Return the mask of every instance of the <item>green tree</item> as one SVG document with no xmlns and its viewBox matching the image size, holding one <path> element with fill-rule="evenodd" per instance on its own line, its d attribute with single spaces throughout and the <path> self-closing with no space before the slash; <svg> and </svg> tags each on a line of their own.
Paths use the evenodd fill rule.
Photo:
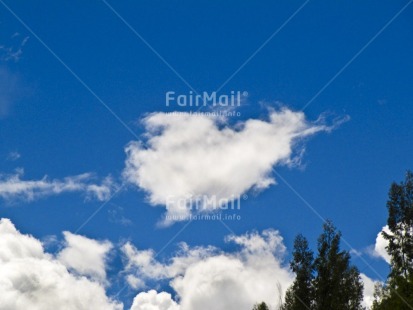
<svg viewBox="0 0 413 310">
<path fill-rule="evenodd" d="M 328 309 L 341 310 L 355 310 L 364 309 L 361 305 L 363 297 L 363 286 L 358 269 L 350 264 L 350 255 L 348 251 L 340 251 L 340 245 L 341 233 L 337 231 L 331 222 L 327 221 L 323 226 L 323 231 L 318 240 L 318 251 L 317 256 L 314 260 L 312 251 L 309 249 L 307 241 L 301 234 L 295 239 L 293 257 L 290 267 L 297 276 L 292 286 L 287 290 L 284 303 L 282 307 L 283 310 L 324 310 Z"/>
<path fill-rule="evenodd" d="M 404 181 L 398 184 L 394 183 L 390 186 L 389 197 L 387 202 L 388 216 L 387 223 L 390 233 L 382 232 L 383 237 L 388 241 L 388 245 L 386 249 L 391 258 L 391 270 L 386 283 L 382 286 L 376 287 L 376 298 L 373 307 L 374 310 L 404 310 L 413 309 L 413 175 L 411 171 L 408 171 Z"/>
<path fill-rule="evenodd" d="M 413 273 L 413 174 L 409 170 L 406 175 L 405 181 L 399 184 L 393 183 L 391 186 L 389 194 L 389 199 L 387 203 L 388 213 L 388 219 L 387 223 L 390 231 L 390 233 L 382 232 L 383 237 L 388 241 L 387 251 L 391 258 L 391 270 L 390 277 L 395 279 L 401 277 L 405 279 L 409 276 L 408 275 Z"/>
<path fill-rule="evenodd" d="M 314 288 L 314 310 L 321 310 L 329 309 L 342 310 L 351 310 L 362 309 L 361 305 L 363 297 L 363 285 L 358 271 L 356 267 L 350 265 L 350 255 L 348 251 L 340 251 L 340 245 L 341 233 L 336 231 L 336 227 L 328 220 L 323 226 L 323 231 L 318 240 L 318 255 L 314 263 L 314 267 L 316 272 L 316 276 L 313 282 Z"/>
<path fill-rule="evenodd" d="M 261 302 L 263 303 L 257 304 L 255 305 L 252 310 L 269 310 L 269 309 L 265 302 Z"/>
<path fill-rule="evenodd" d="M 293 285 L 287 290 L 283 309 L 294 310 L 306 310 L 311 307 L 313 292 L 312 283 L 314 276 L 313 259 L 313 253 L 309 248 L 307 239 L 301 234 L 295 238 L 294 245 L 293 258 L 290 264 L 290 268 L 296 275 Z"/>
</svg>

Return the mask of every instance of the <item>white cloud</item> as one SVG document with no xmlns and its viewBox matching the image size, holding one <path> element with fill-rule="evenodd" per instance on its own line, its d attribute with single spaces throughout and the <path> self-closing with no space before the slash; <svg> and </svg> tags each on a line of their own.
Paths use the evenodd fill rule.
<svg viewBox="0 0 413 310">
<path fill-rule="evenodd" d="M 322 124 L 308 122 L 302 112 L 294 112 L 285 108 L 278 111 L 270 110 L 268 120 L 250 119 L 232 126 L 212 116 L 184 113 L 153 113 L 142 120 L 146 130 L 147 142 L 132 142 L 126 147 L 127 159 L 123 175 L 126 180 L 147 192 L 150 204 L 165 206 L 170 215 L 185 217 L 190 214 L 190 203 L 195 199 L 202 199 L 231 200 L 252 189 L 263 190 L 276 182 L 271 173 L 273 167 L 280 165 L 293 165 L 302 153 L 302 147 L 299 152 L 295 152 L 297 144 L 304 138 L 321 131 L 327 131 L 332 128 Z M 209 209 L 215 207 L 214 203 L 204 203 L 203 207 Z"/>
<path fill-rule="evenodd" d="M 378 257 L 384 260 L 389 264 L 390 264 L 391 260 L 390 255 L 387 253 L 386 248 L 388 244 L 388 241 L 384 239 L 382 235 L 382 231 L 387 232 L 385 233 L 390 233 L 390 231 L 387 225 L 382 228 L 382 229 L 377 235 L 375 243 L 374 248 L 369 251 L 369 255 L 370 254 L 375 257 Z"/>
<path fill-rule="evenodd" d="M 108 210 L 109 220 L 110 222 L 122 225 L 123 226 L 129 226 L 133 225 L 133 222 L 128 218 L 124 216 L 124 208 L 113 203 L 110 203 L 111 208 Z"/>
<path fill-rule="evenodd" d="M 27 37 L 21 38 L 19 33 L 15 33 L 11 38 L 13 39 L 18 38 L 18 41 L 14 39 L 13 46 L 10 46 L 0 45 L 0 56 L 1 60 L 8 61 L 12 60 L 17 63 L 20 59 L 23 53 L 23 48 L 27 43 L 29 39 L 28 35 Z"/>
<path fill-rule="evenodd" d="M 360 272 L 360 276 L 363 283 L 364 288 L 363 295 L 363 303 L 362 305 L 368 309 L 371 307 L 374 300 L 374 290 L 375 282 L 378 282 L 373 280 L 364 274 Z"/>
<path fill-rule="evenodd" d="M 134 298 L 131 310 L 179 310 L 180 308 L 178 304 L 174 301 L 169 293 L 164 292 L 158 293 L 154 290 L 149 291 L 140 293 Z"/>
<path fill-rule="evenodd" d="M 145 289 L 146 282 L 168 280 L 176 296 L 175 301 L 169 293 L 152 290 L 139 292 L 134 298 L 131 310 L 251 310 L 254 303 L 264 301 L 274 309 L 295 277 L 283 262 L 286 250 L 283 240 L 278 231 L 270 229 L 260 233 L 254 232 L 236 236 L 228 236 L 225 241 L 237 244 L 238 249 L 232 252 L 226 252 L 212 246 L 202 247 L 191 247 L 181 242 L 179 249 L 167 263 L 158 261 L 153 250 L 139 250 L 129 242 L 121 248 L 127 260 L 125 271 L 128 283 L 135 289 Z M 68 310 L 97 309 L 123 309 L 123 305 L 109 298 L 106 294 L 104 285 L 106 277 L 105 266 L 106 257 L 113 245 L 106 241 L 98 241 L 66 232 L 64 233 L 66 246 L 56 257 L 45 252 L 40 241 L 31 236 L 19 233 L 9 219 L 0 219 L 0 309 L 8 309 L 23 310 L 28 309 L 41 310 L 64 309 Z M 373 300 L 374 280 L 361 273 L 361 278 L 364 284 L 364 306 L 370 306 Z"/>
<path fill-rule="evenodd" d="M 21 156 L 21 154 L 20 153 L 16 151 L 14 151 L 10 152 L 7 156 L 7 160 L 14 161 L 18 160 Z"/>
<path fill-rule="evenodd" d="M 172 258 L 170 264 L 163 264 L 155 260 L 156 253 L 152 250 L 138 250 L 130 243 L 126 243 L 122 248 L 123 253 L 127 256 L 127 263 L 126 270 L 137 270 L 139 275 L 145 278 L 160 280 L 161 279 L 172 278 L 184 272 L 188 266 L 212 255 L 217 249 L 211 246 L 209 247 L 199 247 L 189 248 L 186 243 L 181 243 L 179 253 L 177 256 Z"/>
<path fill-rule="evenodd" d="M 100 309 L 105 310 L 118 310 L 123 309 L 122 304 L 115 302 L 106 296 L 104 288 L 97 282 L 89 280 L 85 277 L 77 276 L 69 272 L 66 267 L 51 255 L 44 252 L 41 242 L 32 236 L 21 234 L 8 219 L 0 219 L 0 275 L 1 309 L 27 310 L 53 310 L 57 309 L 78 310 Z"/>
<path fill-rule="evenodd" d="M 285 249 L 282 238 L 276 230 L 266 230 L 262 234 L 252 233 L 239 236 L 231 236 L 225 239 L 229 242 L 233 242 L 241 247 L 238 251 L 231 253 L 226 253 L 214 247 L 201 247 L 191 248 L 185 244 L 181 244 L 179 251 L 168 263 L 162 263 L 156 260 L 154 252 L 150 250 L 138 250 L 128 242 L 122 249 L 128 260 L 126 271 L 133 274 L 138 278 L 151 280 L 170 279 L 170 285 L 176 293 L 179 301 L 180 310 L 190 310 L 194 309 L 201 310 L 250 310 L 256 302 L 264 301 L 271 306 L 275 306 L 293 280 L 293 276 L 288 267 L 283 265 L 282 261 L 285 253 Z M 281 288 L 281 292 L 278 291 L 278 284 Z M 136 296 L 147 296 L 141 293 Z M 141 308 L 145 309 L 159 309 L 157 308 Z M 155 296 L 155 291 L 150 294 Z"/>
<path fill-rule="evenodd" d="M 384 260 L 389 264 L 391 263 L 391 257 L 388 253 L 386 249 L 389 243 L 383 236 L 382 233 L 383 231 L 389 235 L 393 235 L 389 228 L 386 224 L 382 229 L 377 235 L 376 240 L 374 245 L 374 249 L 370 250 L 369 254 L 370 254 L 375 257 L 378 257 Z M 399 230 L 400 229 L 403 231 L 408 231 L 410 230 L 409 234 L 413 234 L 413 228 L 402 223 L 398 223 L 397 225 Z"/>
<path fill-rule="evenodd" d="M 8 116 L 11 111 L 13 107 L 19 100 L 22 96 L 21 92 L 22 88 L 21 81 L 20 77 L 15 73 L 12 72 L 4 66 L 0 66 L 0 119 Z"/>
<path fill-rule="evenodd" d="M 146 286 L 144 281 L 137 277 L 132 274 L 130 274 L 126 276 L 126 280 L 129 285 L 134 289 L 138 289 L 145 288 L 145 286 Z"/>
<path fill-rule="evenodd" d="M 2 64 L 0 67 L 0 119 L 7 117 L 12 111 L 15 104 L 26 95 L 28 88 L 22 82 L 21 76 L 16 72 L 12 70 L 6 65 Z M 22 38 L 19 34 L 14 34 L 12 37 L 13 41 L 10 46 L 0 44 L 0 60 L 3 64 L 9 61 L 18 62 L 22 56 L 23 48 L 28 41 L 29 37 Z"/>
<path fill-rule="evenodd" d="M 75 271 L 77 274 L 87 276 L 98 281 L 103 284 L 107 284 L 106 275 L 106 268 L 107 256 L 114 246 L 108 241 L 104 241 L 100 242 L 96 240 L 90 239 L 83 236 L 73 234 L 69 232 L 64 232 L 65 242 L 65 248 L 59 252 L 57 258 L 61 263 L 70 269 Z"/>
<path fill-rule="evenodd" d="M 92 197 L 101 201 L 109 199 L 114 186 L 112 179 L 108 177 L 103 180 L 101 184 L 96 184 L 92 183 L 93 177 L 92 173 L 86 173 L 79 175 L 67 177 L 60 180 L 56 179 L 51 180 L 46 176 L 38 180 L 22 180 L 23 173 L 23 169 L 18 169 L 15 174 L 3 175 L 0 174 L 0 198 L 6 199 L 6 200 L 19 199 L 30 201 L 46 196 L 57 195 L 66 192 L 80 192 L 86 194 L 87 197 Z"/>
</svg>

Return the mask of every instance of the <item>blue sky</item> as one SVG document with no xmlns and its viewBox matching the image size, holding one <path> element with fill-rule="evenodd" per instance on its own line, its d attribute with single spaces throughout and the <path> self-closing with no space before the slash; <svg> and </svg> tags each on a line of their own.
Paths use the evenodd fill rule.
<svg viewBox="0 0 413 310">
<path fill-rule="evenodd" d="M 303 199 L 323 217 L 332 220 L 352 247 L 362 253 L 363 258 L 353 257 L 354 262 L 368 277 L 379 278 L 372 268 L 385 278 L 389 269 L 384 261 L 367 254 L 367 247 L 374 245 L 377 234 L 386 223 L 386 195 L 391 182 L 402 180 L 406 170 L 412 168 L 413 138 L 413 93 L 411 85 L 413 78 L 413 8 L 408 1 L 295 1 L 254 2 L 126 1 L 109 4 L 137 32 L 135 33 L 102 1 L 40 2 L 2 1 L 0 7 L 1 62 L 0 67 L 0 172 L 3 176 L 2 182 L 22 168 L 21 180 L 41 180 L 46 174 L 50 181 L 92 172 L 85 185 L 102 183 L 110 175 L 115 188 L 126 181 L 122 177 L 127 157 L 125 147 L 132 141 L 147 141 L 147 129 L 141 119 L 152 113 L 197 110 L 189 107 L 165 106 L 165 93 L 189 94 L 190 86 L 199 92 L 216 90 L 253 55 L 251 59 L 225 85 L 220 92 L 247 91 L 248 97 L 237 110 L 241 116 L 228 118 L 226 127 L 251 119 L 268 120 L 268 107 L 278 108 L 282 106 L 298 113 L 303 107 L 306 119 L 312 124 L 323 114 L 327 124 L 332 125 L 342 118 L 347 120 L 329 132 L 321 132 L 299 143 L 305 150 L 299 167 L 274 165 L 283 180 L 273 173 L 276 183 L 258 192 L 247 190 L 248 199 L 242 201 L 239 221 L 212 221 L 179 222 L 163 229 L 157 224 L 165 212 L 165 207 L 151 207 L 148 190 L 127 183 L 112 199 L 99 199 L 83 188 L 72 192 L 29 199 L 15 195 L 0 200 L 0 216 L 11 220 L 22 233 L 31 234 L 40 240 L 53 235 L 62 240 L 62 231 L 76 232 L 91 238 L 119 244 L 127 240 L 143 249 L 161 250 L 179 232 L 175 239 L 161 252 L 160 258 L 169 258 L 176 250 L 176 243 L 183 241 L 192 246 L 212 245 L 230 252 L 233 247 L 224 242 L 224 236 L 274 228 L 283 236 L 286 248 L 291 252 L 293 237 L 302 232 L 314 247 L 323 223 Z M 117 274 L 123 268 L 120 251 L 113 258 L 108 272 L 113 283 L 106 291 L 114 295 L 126 282 Z M 137 291 L 127 288 L 118 296 L 128 306 Z M 86 225 L 82 224 L 103 204 L 100 210 Z M 161 289 L 173 292 L 162 280 Z M 16 16 L 32 29 L 26 28 Z M 51 52 L 60 58 L 64 66 Z"/>
</svg>

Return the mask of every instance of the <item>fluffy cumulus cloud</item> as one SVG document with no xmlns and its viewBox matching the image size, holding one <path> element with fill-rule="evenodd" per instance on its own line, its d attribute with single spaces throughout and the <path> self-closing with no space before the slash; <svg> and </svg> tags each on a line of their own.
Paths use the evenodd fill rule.
<svg viewBox="0 0 413 310">
<path fill-rule="evenodd" d="M 132 142 L 126 147 L 127 159 L 123 175 L 126 180 L 147 192 L 150 204 L 166 206 L 168 214 L 183 218 L 190 213 L 190 208 L 195 202 L 207 210 L 216 207 L 221 203 L 231 200 L 252 189 L 263 190 L 276 182 L 270 172 L 276 165 L 291 165 L 298 161 L 303 148 L 297 148 L 297 144 L 304 138 L 321 131 L 327 131 L 332 128 L 318 122 L 309 123 L 302 112 L 295 112 L 285 108 L 278 111 L 270 110 L 267 120 L 250 119 L 232 126 L 213 116 L 184 113 L 153 113 L 142 120 L 146 130 L 146 141 Z"/>
<path fill-rule="evenodd" d="M 64 232 L 65 242 L 65 246 L 58 254 L 58 260 L 67 267 L 77 273 L 77 274 L 87 276 L 98 281 L 103 284 L 106 284 L 106 271 L 105 269 L 107 261 L 107 257 L 113 246 L 110 242 L 106 241 L 101 242 L 68 232 Z"/>
<path fill-rule="evenodd" d="M 31 236 L 19 233 L 9 219 L 0 219 L 0 291 L 1 309 L 24 310 L 28 309 L 39 310 L 53 310 L 57 309 L 78 310 L 100 309 L 105 310 L 118 310 L 123 309 L 123 305 L 108 298 L 102 285 L 85 277 L 72 274 L 65 266 L 51 255 L 45 252 L 40 241 Z"/>
<path fill-rule="evenodd" d="M 166 262 L 157 260 L 155 252 L 151 250 L 141 250 L 129 243 L 124 244 L 121 249 L 126 260 L 124 272 L 131 287 L 141 290 L 133 300 L 130 310 L 251 310 L 254 303 L 264 301 L 275 309 L 294 279 L 288 265 L 283 262 L 286 250 L 283 240 L 278 231 L 270 229 L 259 233 L 255 232 L 228 236 L 225 241 L 236 244 L 236 249 L 230 252 L 226 252 L 214 246 L 191 247 L 182 242 L 175 254 Z M 105 291 L 107 254 L 112 250 L 113 245 L 106 241 L 99 241 L 65 232 L 65 247 L 55 256 L 45 252 L 41 242 L 33 237 L 20 233 L 8 219 L 0 219 L 0 309 L 32 310 L 52 310 L 56 309 L 77 310 L 87 309 L 122 310 L 124 306 L 119 302 L 108 297 Z M 373 300 L 374 281 L 364 274 L 360 274 L 364 285 L 364 306 L 370 306 Z M 166 292 L 157 292 L 147 286 L 168 281 L 175 297 Z"/>
<path fill-rule="evenodd" d="M 154 280 L 168 279 L 171 287 L 176 292 L 180 310 L 208 310 L 212 309 L 217 310 L 250 310 L 257 301 L 264 301 L 272 306 L 276 306 L 287 288 L 293 282 L 293 276 L 283 262 L 285 251 L 283 240 L 277 230 L 266 230 L 260 234 L 255 232 L 239 236 L 229 236 L 226 241 L 236 243 L 240 249 L 231 253 L 224 252 L 214 247 L 198 247 L 192 248 L 183 243 L 169 262 L 163 263 L 156 260 L 154 252 L 149 250 L 139 250 L 129 243 L 125 244 L 123 249 L 128 261 L 126 271 L 141 279 Z M 147 308 L 135 308 L 138 309 L 166 309 L 173 310 L 178 309 L 172 298 L 168 295 L 151 291 L 138 294 L 133 305 L 143 305 Z M 164 308 L 157 306 L 162 302 L 166 304 Z"/>
<path fill-rule="evenodd" d="M 373 280 L 366 275 L 362 273 L 361 272 L 360 276 L 363 283 L 363 290 L 364 288 L 363 295 L 364 295 L 363 300 L 363 306 L 367 308 L 368 309 L 372 306 L 374 299 L 374 291 L 375 283 L 378 282 Z"/>
<path fill-rule="evenodd" d="M 384 239 L 382 235 L 382 231 L 387 232 L 385 233 L 390 233 L 390 231 L 387 225 L 382 228 L 382 230 L 377 235 L 376 240 L 374 246 L 374 250 L 373 248 L 371 252 L 370 250 L 370 254 L 375 257 L 378 257 L 384 260 L 388 263 L 390 264 L 390 257 L 388 253 L 387 252 L 386 248 L 388 244 L 388 241 Z"/>
<path fill-rule="evenodd" d="M 134 298 L 131 310 L 180 310 L 179 305 L 172 299 L 171 294 L 165 292 L 157 293 L 154 289 L 149 291 L 140 293 Z"/>
<path fill-rule="evenodd" d="M 60 180 L 56 179 L 51 180 L 46 175 L 42 179 L 34 180 L 22 180 L 23 173 L 23 169 L 19 169 L 13 174 L 0 174 L 0 197 L 7 200 L 20 199 L 31 201 L 45 196 L 56 195 L 67 192 L 80 192 L 85 194 L 89 198 L 94 198 L 103 201 L 109 198 L 114 187 L 113 180 L 109 177 L 105 178 L 100 184 L 93 183 L 94 177 L 91 173 L 86 173 L 79 175 L 67 177 Z"/>
</svg>

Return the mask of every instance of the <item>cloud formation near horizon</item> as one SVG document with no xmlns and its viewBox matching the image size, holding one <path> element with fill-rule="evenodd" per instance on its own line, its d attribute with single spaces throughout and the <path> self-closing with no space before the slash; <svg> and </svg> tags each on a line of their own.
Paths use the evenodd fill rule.
<svg viewBox="0 0 413 310">
<path fill-rule="evenodd" d="M 260 233 L 256 232 L 227 236 L 226 241 L 237 245 L 235 250 L 227 251 L 211 246 L 190 247 L 185 243 L 181 243 L 179 248 L 167 262 L 157 260 L 155 252 L 151 249 L 140 250 L 130 243 L 125 243 L 120 249 L 124 257 L 125 267 L 118 274 L 125 278 L 132 289 L 139 290 L 132 302 L 131 310 L 251 310 L 254 303 L 264 301 L 271 306 L 276 306 L 294 279 L 294 275 L 284 260 L 286 252 L 282 236 L 275 229 L 267 229 Z M 20 233 L 9 219 L 0 219 L 0 287 L 2 306 L 8 309 L 25 310 L 52 310 L 56 309 L 79 310 L 87 309 L 118 310 L 124 309 L 122 303 L 109 297 L 106 290 L 110 288 L 110 283 L 106 276 L 106 270 L 111 268 L 107 256 L 114 247 L 109 241 L 100 241 L 66 232 L 62 250 L 55 254 L 45 252 L 41 242 L 32 236 Z M 365 275 L 360 274 L 365 286 L 364 297 L 364 304 L 369 307 L 373 299 L 374 281 Z M 154 290 L 167 280 L 174 294 Z"/>
<path fill-rule="evenodd" d="M 276 306 L 287 288 L 293 281 L 293 275 L 283 261 L 286 251 L 283 240 L 278 231 L 270 229 L 259 233 L 255 232 L 237 236 L 230 236 L 225 240 L 236 244 L 239 249 L 231 254 L 211 246 L 190 248 L 187 244 L 182 243 L 178 252 L 166 264 L 155 260 L 155 253 L 151 250 L 139 250 L 130 243 L 126 243 L 122 248 L 128 263 L 125 271 L 137 278 L 150 281 L 157 280 L 169 280 L 171 286 L 176 293 L 179 301 L 179 310 L 213 310 L 250 310 L 256 302 L 263 301 L 272 306 Z M 160 292 L 150 291 L 139 293 L 135 298 L 134 305 L 137 309 L 178 310 L 175 302 L 170 295 Z M 168 305 L 162 307 L 158 304 Z"/>
<path fill-rule="evenodd" d="M 140 292 L 136 296 L 133 303 L 132 310 L 144 310 L 148 309 L 165 310 L 251 310 L 255 303 L 265 301 L 272 309 L 276 309 L 283 299 L 286 289 L 291 285 L 295 276 L 284 261 L 286 251 L 282 237 L 277 230 L 269 229 L 260 233 L 256 232 L 228 236 L 225 241 L 235 243 L 239 248 L 234 252 L 226 252 L 212 246 L 204 247 L 190 247 L 185 243 L 181 243 L 178 251 L 165 264 L 155 259 L 156 255 L 153 250 L 139 250 L 128 242 L 123 246 L 122 250 L 126 257 L 127 264 L 124 272 L 129 273 L 128 279 L 130 286 L 134 288 L 137 279 L 141 280 L 139 290 L 146 286 L 145 282 L 150 283 L 167 280 L 176 294 L 176 302 L 169 293 L 152 290 Z M 374 299 L 374 280 L 361 273 L 361 278 L 364 284 L 364 296 L 363 305 L 367 307 L 371 306 Z"/>
<path fill-rule="evenodd" d="M 21 234 L 9 219 L 0 219 L 0 277 L 1 309 L 7 309 L 24 310 L 28 309 L 37 310 L 53 310 L 57 309 L 78 310 L 100 309 L 105 310 L 123 310 L 123 305 L 108 298 L 104 288 L 100 283 L 72 273 L 60 262 L 54 258 L 51 254 L 45 253 L 40 241 L 29 235 Z"/>
<path fill-rule="evenodd" d="M 148 194 L 149 203 L 153 205 L 161 205 L 166 207 L 168 218 L 189 216 L 194 201 L 204 198 L 208 201 L 230 201 L 250 190 L 263 190 L 276 182 L 271 173 L 273 168 L 282 165 L 293 165 L 299 161 L 304 149 L 302 143 L 298 149 L 298 144 L 305 138 L 322 131 L 328 131 L 333 128 L 319 122 L 311 123 L 306 120 L 304 114 L 284 108 L 278 111 L 270 110 L 267 120 L 249 119 L 231 126 L 221 119 L 201 114 L 179 113 L 153 113 L 143 119 L 146 141 L 133 141 L 126 148 L 127 159 L 123 175 L 125 180 L 143 190 Z M 213 203 L 201 206 L 207 210 L 211 210 L 219 206 Z"/>
</svg>

